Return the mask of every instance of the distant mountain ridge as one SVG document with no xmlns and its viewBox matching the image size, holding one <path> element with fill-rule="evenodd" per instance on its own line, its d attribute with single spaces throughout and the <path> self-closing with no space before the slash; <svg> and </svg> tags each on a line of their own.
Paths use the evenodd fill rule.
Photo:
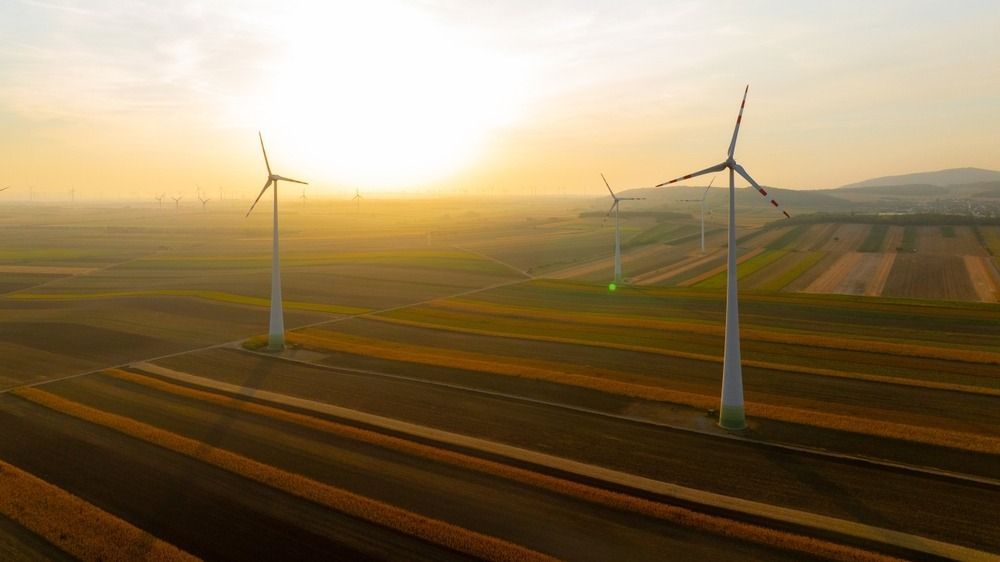
<svg viewBox="0 0 1000 562">
<path fill-rule="evenodd" d="M 1000 181 L 1000 171 L 989 170 L 979 168 L 967 167 L 949 169 L 927 172 L 878 177 L 842 186 L 836 189 L 846 189 L 868 187 L 911 186 L 917 185 L 924 186 L 947 186 Z"/>
</svg>

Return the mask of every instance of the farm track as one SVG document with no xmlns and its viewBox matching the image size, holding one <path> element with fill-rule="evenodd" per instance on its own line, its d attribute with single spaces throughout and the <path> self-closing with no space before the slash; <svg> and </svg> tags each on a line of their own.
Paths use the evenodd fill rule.
<svg viewBox="0 0 1000 562">
<path fill-rule="evenodd" d="M 467 390 L 372 374 L 286 362 L 220 349 L 204 355 L 176 357 L 158 364 L 245 388 L 244 392 L 266 391 L 311 399 L 427 426 L 548 453 L 657 480 L 889 528 L 894 528 L 949 542 L 987 549 L 1000 545 L 1000 533 L 988 525 L 993 502 L 1000 499 L 1000 491 L 993 487 L 879 466 L 858 465 L 850 461 L 699 434 Z M 733 459 L 740 459 L 740 482 L 729 477 Z M 232 374 L 257 371 L 260 375 L 253 382 Z M 426 404 L 452 404 L 449 408 L 428 408 Z M 915 499 L 910 492 L 914 488 L 924 491 Z"/>
</svg>

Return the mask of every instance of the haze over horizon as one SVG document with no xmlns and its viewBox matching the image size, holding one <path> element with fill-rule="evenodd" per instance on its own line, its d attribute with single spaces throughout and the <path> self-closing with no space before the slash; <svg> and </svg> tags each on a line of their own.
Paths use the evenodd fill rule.
<svg viewBox="0 0 1000 562">
<path fill-rule="evenodd" d="M 870 4 L 763 2 L 512 3 L 477 5 L 451 1 L 341 3 L 191 2 L 177 6 L 154 3 L 13 1 L 0 6 L 0 103 L 2 185 L 77 191 L 78 198 L 100 193 L 188 193 L 199 183 L 213 194 L 219 186 L 231 193 L 255 193 L 265 179 L 255 132 L 262 130 L 273 166 L 308 181 L 317 195 L 412 191 L 603 192 L 599 171 L 618 189 L 649 185 L 722 161 L 745 83 L 751 85 L 737 155 L 763 185 L 796 188 L 829 188 L 880 176 L 962 167 L 1000 169 L 996 129 L 1000 119 L 1000 44 L 993 31 L 1000 26 L 1000 4 L 986 1 L 956 3 L 891 1 Z"/>
</svg>

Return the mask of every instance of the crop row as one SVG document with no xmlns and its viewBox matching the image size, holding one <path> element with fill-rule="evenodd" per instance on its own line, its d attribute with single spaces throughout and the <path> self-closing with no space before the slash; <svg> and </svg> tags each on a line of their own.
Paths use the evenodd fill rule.
<svg viewBox="0 0 1000 562">
<path fill-rule="evenodd" d="M 465 554 L 487 560 L 504 561 L 551 561 L 550 557 L 503 540 L 481 534 L 441 521 L 416 514 L 391 505 L 304 477 L 228 451 L 209 447 L 198 441 L 125 417 L 95 409 L 36 388 L 24 388 L 14 391 L 17 396 L 53 410 L 118 432 L 242 476 L 249 479 L 360 519 L 402 532 Z"/>
<path fill-rule="evenodd" d="M 466 469 L 543 489 L 599 505 L 637 513 L 704 531 L 784 549 L 823 556 L 835 560 L 876 560 L 885 558 L 873 553 L 855 548 L 703 513 L 682 507 L 649 500 L 555 477 L 525 469 L 380 433 L 261 404 L 233 399 L 227 396 L 179 385 L 118 369 L 104 370 L 107 375 L 164 392 L 198 400 L 229 409 L 266 417 L 321 431 L 328 434 L 401 452 L 409 455 Z"/>
<path fill-rule="evenodd" d="M 0 512 L 69 554 L 84 561 L 123 562 L 142 559 L 152 562 L 194 561 L 198 559 L 189 554 L 89 503 L 10 464 L 0 461 Z"/>
</svg>

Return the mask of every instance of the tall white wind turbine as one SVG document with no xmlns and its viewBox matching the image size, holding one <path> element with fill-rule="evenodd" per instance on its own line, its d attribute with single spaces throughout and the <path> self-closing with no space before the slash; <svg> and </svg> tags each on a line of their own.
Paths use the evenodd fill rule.
<svg viewBox="0 0 1000 562">
<path fill-rule="evenodd" d="M 269 187 L 273 184 L 273 241 L 272 280 L 268 345 L 267 349 L 273 351 L 283 350 L 284 346 L 284 331 L 281 295 L 279 247 L 278 210 L 278 181 L 282 180 L 307 185 L 307 182 L 297 180 L 285 177 L 272 173 L 269 164 L 261 133 L 259 132 L 259 139 L 268 174 L 267 180 L 258 196 L 247 212 L 247 217 Z"/>
<path fill-rule="evenodd" d="M 701 253 L 705 254 L 705 232 L 704 228 L 705 210 L 705 204 L 708 193 L 714 182 L 714 176 L 703 193 L 702 197 L 700 199 L 678 200 L 682 202 L 699 202 L 701 211 Z"/>
<path fill-rule="evenodd" d="M 360 202 L 363 198 L 360 194 L 359 190 L 360 189 L 356 188 L 356 193 L 352 200 L 356 202 L 356 212 L 360 212 Z"/>
<path fill-rule="evenodd" d="M 622 283 L 621 252 L 620 219 L 620 215 L 619 210 L 621 201 L 642 200 L 646 198 L 629 198 L 617 196 L 613 191 L 602 173 L 601 177 L 613 199 L 612 205 L 606 214 L 605 218 L 610 215 L 613 210 L 615 213 L 615 242 L 614 265 L 614 286 L 616 287 Z"/>
<path fill-rule="evenodd" d="M 767 193 L 746 171 L 734 158 L 734 153 L 748 90 L 748 85 L 745 90 L 726 160 L 716 165 L 657 185 L 661 187 L 683 180 L 728 169 L 729 173 L 729 204 L 726 315 L 723 377 L 721 399 L 718 424 L 725 429 L 737 430 L 746 429 L 740 351 L 736 256 L 737 252 L 735 230 L 735 191 L 734 174 L 739 174 L 748 182 L 764 197 L 769 197 Z M 774 198 L 768 200 L 775 208 L 780 207 Z M 781 210 L 785 217 L 789 217 L 788 212 Z"/>
</svg>

